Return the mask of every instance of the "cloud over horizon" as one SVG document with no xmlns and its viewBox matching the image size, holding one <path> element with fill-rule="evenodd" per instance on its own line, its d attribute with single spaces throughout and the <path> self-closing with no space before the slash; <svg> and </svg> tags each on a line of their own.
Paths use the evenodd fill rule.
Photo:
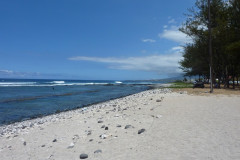
<svg viewBox="0 0 240 160">
<path fill-rule="evenodd" d="M 56 73 L 47 73 L 31 72 L 27 72 L 15 71 L 3 69 L 0 69 L 0 78 L 19 78 L 26 79 L 24 78 L 29 79 L 29 78 L 34 79 L 43 79 L 41 78 L 48 79 L 53 79 L 58 78 L 56 79 L 71 78 L 69 79 L 74 78 L 78 78 L 77 76 L 64 74 Z"/>
<path fill-rule="evenodd" d="M 101 58 L 103 57 L 95 57 L 79 56 L 68 58 L 69 60 L 76 61 L 88 61 L 109 64 L 109 68 L 113 69 L 126 70 L 134 70 L 143 71 L 154 72 L 159 74 L 174 75 L 180 74 L 182 73 L 180 69 L 179 70 L 179 66 L 178 62 L 182 59 L 182 57 L 181 53 L 177 52 L 175 53 L 159 55 L 155 55 L 139 57 L 129 57 L 123 58 L 107 57 Z"/>
<path fill-rule="evenodd" d="M 0 78 L 36 78 L 41 77 L 41 74 L 37 72 L 22 72 L 9 70 L 3 69 L 1 70 L 0 68 Z"/>
</svg>

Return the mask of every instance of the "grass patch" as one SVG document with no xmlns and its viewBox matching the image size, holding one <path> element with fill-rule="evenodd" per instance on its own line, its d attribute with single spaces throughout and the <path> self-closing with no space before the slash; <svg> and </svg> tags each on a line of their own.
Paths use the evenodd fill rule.
<svg viewBox="0 0 240 160">
<path fill-rule="evenodd" d="M 177 81 L 179 82 L 169 83 L 172 84 L 168 87 L 165 88 L 193 88 L 193 84 L 192 83 L 182 82 Z"/>
</svg>

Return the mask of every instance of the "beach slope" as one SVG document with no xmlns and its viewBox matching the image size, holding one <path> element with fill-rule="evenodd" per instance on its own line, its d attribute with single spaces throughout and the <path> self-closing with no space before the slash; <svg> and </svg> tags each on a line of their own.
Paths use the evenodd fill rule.
<svg viewBox="0 0 240 160">
<path fill-rule="evenodd" d="M 17 159 L 37 159 L 41 160 L 48 159 L 77 159 L 84 158 L 93 160 L 96 159 L 123 160 L 127 159 L 136 160 L 140 159 L 149 160 L 157 160 L 161 159 L 168 160 L 189 160 L 196 159 L 236 160 L 240 159 L 240 95 L 207 95 L 203 96 L 195 95 L 189 95 L 183 92 L 172 92 L 168 90 L 155 89 L 118 99 L 91 106 L 86 109 L 80 109 L 25 122 L 18 123 L 8 126 L 4 126 L 0 127 L 1 136 L 0 139 L 0 155 L 2 160 Z"/>
</svg>

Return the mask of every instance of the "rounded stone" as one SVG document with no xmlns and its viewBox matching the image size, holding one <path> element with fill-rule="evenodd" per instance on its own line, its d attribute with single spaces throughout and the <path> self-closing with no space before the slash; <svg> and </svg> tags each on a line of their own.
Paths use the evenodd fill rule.
<svg viewBox="0 0 240 160">
<path fill-rule="evenodd" d="M 126 125 L 125 128 L 125 129 L 132 128 L 134 127 L 130 125 Z"/>
<path fill-rule="evenodd" d="M 103 123 L 103 121 L 101 120 L 99 120 L 98 123 Z"/>
<path fill-rule="evenodd" d="M 88 155 L 83 153 L 83 154 L 80 155 L 80 159 L 84 159 L 88 158 Z"/>
<path fill-rule="evenodd" d="M 141 133 L 145 132 L 145 129 L 140 129 L 139 131 L 138 129 L 138 134 L 143 134 Z"/>
</svg>

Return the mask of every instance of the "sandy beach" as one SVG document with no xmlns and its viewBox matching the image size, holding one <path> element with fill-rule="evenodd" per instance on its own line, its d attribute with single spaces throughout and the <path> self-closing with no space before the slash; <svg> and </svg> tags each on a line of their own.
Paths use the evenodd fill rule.
<svg viewBox="0 0 240 160">
<path fill-rule="evenodd" d="M 207 160 L 240 160 L 240 95 L 205 94 L 200 96 L 181 91 L 177 91 L 173 92 L 168 89 L 154 89 L 125 97 L 98 104 L 85 108 L 18 123 L 0 127 L 0 159 L 3 160 L 19 159 L 24 160 L 38 160 L 53 159 L 57 160 L 78 159 L 82 158 L 94 160 L 102 160 L 106 159 L 111 160 L 136 160 L 140 159 L 147 160 Z"/>
</svg>

